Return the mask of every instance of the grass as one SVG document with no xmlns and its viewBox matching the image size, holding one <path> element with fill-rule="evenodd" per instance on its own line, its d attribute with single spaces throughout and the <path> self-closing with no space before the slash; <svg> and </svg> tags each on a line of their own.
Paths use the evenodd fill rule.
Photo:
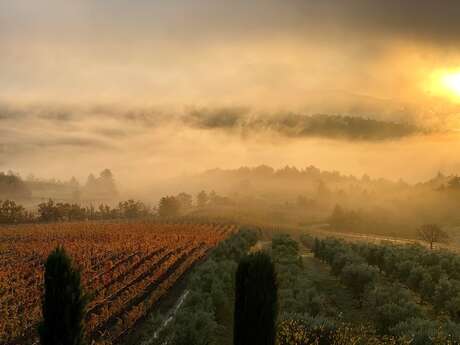
<svg viewBox="0 0 460 345">
<path fill-rule="evenodd" d="M 337 320 L 355 323 L 368 323 L 369 318 L 365 311 L 359 308 L 358 303 L 351 294 L 341 283 L 339 279 L 331 274 L 330 271 L 329 266 L 314 258 L 312 253 L 308 250 L 302 250 L 300 253 L 303 259 L 304 268 L 303 273 L 313 283 L 317 290 L 324 294 L 327 300 L 327 303 L 339 311 L 340 314 L 336 316 Z"/>
</svg>

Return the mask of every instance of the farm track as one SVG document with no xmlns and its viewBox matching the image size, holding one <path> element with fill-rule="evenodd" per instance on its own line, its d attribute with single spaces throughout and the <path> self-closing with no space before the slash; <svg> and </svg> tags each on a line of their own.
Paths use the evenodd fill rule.
<svg viewBox="0 0 460 345">
<path fill-rule="evenodd" d="M 378 244 L 386 243 L 384 242 L 400 245 L 404 245 L 417 244 L 427 248 L 429 247 L 427 243 L 414 238 L 409 238 L 371 234 L 366 234 L 354 232 L 343 232 L 330 230 L 325 228 L 329 224 L 319 224 L 315 225 L 311 225 L 302 231 L 314 236 L 317 236 L 322 238 L 329 237 L 334 237 L 353 242 L 364 242 Z M 441 249 L 446 249 L 455 252 L 460 253 L 460 245 L 456 240 L 451 243 L 438 243 L 437 247 Z"/>
</svg>

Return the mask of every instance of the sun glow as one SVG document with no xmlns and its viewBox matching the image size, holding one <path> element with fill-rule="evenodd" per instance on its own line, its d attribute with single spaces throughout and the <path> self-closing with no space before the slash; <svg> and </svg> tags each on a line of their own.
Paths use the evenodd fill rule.
<svg viewBox="0 0 460 345">
<path fill-rule="evenodd" d="M 449 90 L 458 97 L 460 97 L 460 72 L 456 72 L 458 73 L 446 74 L 446 75 L 442 77 L 441 81 L 445 88 Z"/>
<path fill-rule="evenodd" d="M 460 102 L 460 70 L 456 70 L 454 71 L 438 71 L 432 74 L 429 89 L 430 93 L 435 94 L 435 95 L 448 98 L 455 102 Z"/>
</svg>

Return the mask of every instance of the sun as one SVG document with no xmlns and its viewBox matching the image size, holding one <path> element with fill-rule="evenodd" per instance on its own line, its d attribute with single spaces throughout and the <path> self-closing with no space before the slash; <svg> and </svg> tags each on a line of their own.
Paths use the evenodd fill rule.
<svg viewBox="0 0 460 345">
<path fill-rule="evenodd" d="M 455 103 L 460 103 L 460 69 L 439 69 L 428 73 L 428 77 L 425 82 L 425 91 L 434 96 L 440 97 Z"/>
<path fill-rule="evenodd" d="M 457 73 L 448 73 L 441 77 L 441 82 L 442 86 L 454 96 L 459 97 L 460 99 L 460 72 L 455 72 Z"/>
</svg>

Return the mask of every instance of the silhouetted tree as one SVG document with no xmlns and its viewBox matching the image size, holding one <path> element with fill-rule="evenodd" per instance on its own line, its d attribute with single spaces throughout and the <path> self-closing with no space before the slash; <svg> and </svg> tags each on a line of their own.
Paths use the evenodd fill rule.
<svg viewBox="0 0 460 345">
<path fill-rule="evenodd" d="M 7 200 L 1 201 L 0 199 L 0 223 L 11 224 L 24 222 L 32 219 L 31 214 L 27 213 L 24 207 L 11 200 Z"/>
<path fill-rule="evenodd" d="M 161 198 L 158 209 L 158 214 L 159 212 L 160 217 L 168 218 L 177 216 L 179 215 L 180 207 L 180 203 L 176 197 L 172 196 L 167 196 L 162 198 Z"/>
<path fill-rule="evenodd" d="M 42 221 L 48 222 L 52 221 L 56 221 L 60 219 L 60 216 L 59 211 L 55 203 L 52 199 L 50 199 L 46 202 L 41 203 L 38 205 L 38 209 L 39 219 Z"/>
<path fill-rule="evenodd" d="M 86 183 L 82 190 L 82 193 L 85 198 L 94 199 L 111 199 L 115 198 L 118 194 L 116 185 L 114 177 L 112 173 L 109 169 L 104 169 L 97 178 L 92 174 L 89 175 Z"/>
<path fill-rule="evenodd" d="M 345 213 L 341 206 L 340 205 L 336 205 L 334 208 L 329 220 L 330 224 L 332 228 L 337 229 L 341 227 L 343 225 L 345 217 Z"/>
<path fill-rule="evenodd" d="M 112 173 L 110 169 L 105 169 L 100 173 L 100 177 L 97 179 L 99 186 L 99 188 L 104 191 L 105 194 L 110 197 L 114 197 L 118 194 L 114 178 Z"/>
<path fill-rule="evenodd" d="M 376 268 L 363 263 L 353 263 L 345 266 L 342 271 L 340 275 L 341 281 L 350 289 L 354 296 L 358 298 L 361 302 L 361 298 L 366 288 L 372 284 L 375 283 L 378 272 Z"/>
<path fill-rule="evenodd" d="M 431 251 L 433 248 L 434 243 L 438 243 L 447 241 L 449 239 L 449 235 L 438 226 L 439 225 L 433 224 L 427 224 L 423 225 L 417 229 L 417 234 L 418 238 L 425 242 L 429 243 Z"/>
<path fill-rule="evenodd" d="M 176 196 L 176 197 L 178 201 L 180 204 L 181 209 L 186 210 L 191 208 L 192 206 L 192 196 L 186 193 L 181 193 Z"/>
<path fill-rule="evenodd" d="M 120 202 L 118 207 L 119 209 L 119 215 L 124 218 L 136 218 L 143 217 L 147 216 L 149 212 L 145 204 L 140 201 L 135 201 L 131 199 L 126 201 Z"/>
<path fill-rule="evenodd" d="M 207 203 L 209 199 L 208 196 L 205 191 L 201 191 L 197 196 L 197 206 L 200 207 L 204 207 Z"/>
<path fill-rule="evenodd" d="M 74 268 L 70 259 L 62 247 L 57 247 L 49 256 L 45 265 L 45 274 L 44 281 L 45 291 L 42 304 L 43 320 L 39 326 L 40 341 L 41 345 L 81 345 L 85 344 L 84 337 L 84 326 L 83 322 L 85 313 L 85 300 L 82 291 L 79 271 Z"/>
<path fill-rule="evenodd" d="M 270 256 L 262 252 L 258 252 L 244 257 L 239 263 L 236 274 L 235 304 L 234 317 L 234 345 L 275 345 L 275 329 L 277 314 L 277 285 L 274 265 L 271 260 Z"/>
<path fill-rule="evenodd" d="M 456 176 L 455 175 L 448 183 L 448 188 L 455 190 L 460 190 L 460 177 Z"/>
<path fill-rule="evenodd" d="M 25 199 L 31 197 L 31 192 L 28 187 L 26 183 L 22 180 L 20 176 L 10 171 L 8 173 L 0 172 L 0 195 L 5 198 L 12 199 Z"/>
</svg>

